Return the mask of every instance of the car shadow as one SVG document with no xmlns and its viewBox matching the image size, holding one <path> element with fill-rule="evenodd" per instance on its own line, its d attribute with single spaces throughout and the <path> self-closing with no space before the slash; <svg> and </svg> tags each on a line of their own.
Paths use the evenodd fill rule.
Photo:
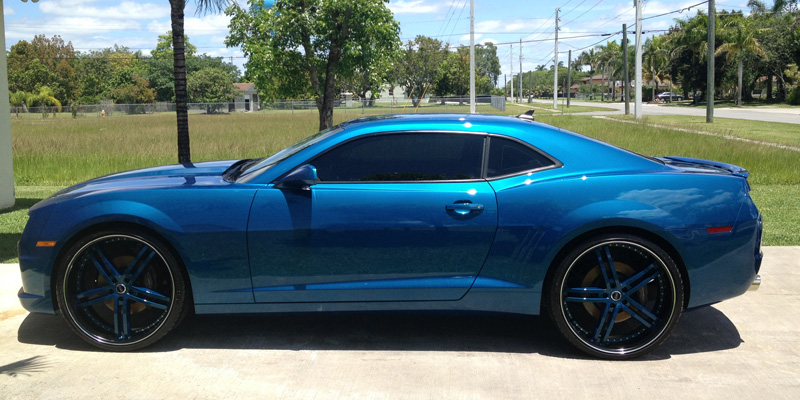
<svg viewBox="0 0 800 400">
<path fill-rule="evenodd" d="M 373 313 L 328 313 L 324 314 L 274 314 L 246 316 L 226 315 L 188 317 L 174 333 L 141 352 L 168 352 L 183 349 L 226 349 L 376 351 L 431 351 L 529 353 L 561 358 L 593 359 L 574 349 L 561 337 L 548 318 L 497 314 Z M 676 328 L 664 344 L 638 361 L 668 359 L 672 355 L 719 351 L 738 347 L 742 341 L 735 326 L 723 313 L 710 306 L 684 313 Z M 73 351 L 99 351 L 76 336 L 60 316 L 29 314 L 18 329 L 18 340 L 23 343 L 50 346 Z"/>
</svg>

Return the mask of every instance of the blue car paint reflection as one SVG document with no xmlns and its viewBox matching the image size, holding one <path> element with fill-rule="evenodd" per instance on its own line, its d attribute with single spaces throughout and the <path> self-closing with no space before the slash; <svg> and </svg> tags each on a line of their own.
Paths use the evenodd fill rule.
<svg viewBox="0 0 800 400">
<path fill-rule="evenodd" d="M 19 245 L 23 284 L 19 299 L 30 312 L 56 313 L 53 301 L 53 269 L 71 239 L 97 226 L 140 226 L 163 238 L 179 256 L 188 276 L 197 313 L 388 309 L 476 310 L 539 314 L 545 282 L 557 256 L 577 240 L 593 233 L 618 230 L 640 234 L 671 250 L 686 275 L 689 307 L 702 306 L 741 294 L 751 283 L 760 263 L 760 217 L 748 193 L 750 188 L 741 174 L 683 158 L 683 165 L 646 158 L 586 137 L 539 124 L 502 117 L 467 115 L 405 115 L 374 117 L 347 123 L 284 155 L 281 161 L 244 172 L 239 180 L 227 180 L 223 174 L 235 160 L 151 168 L 111 175 L 73 186 L 31 208 L 29 221 Z M 354 139 L 395 132 L 439 132 L 500 137 L 523 141 L 554 160 L 554 166 L 500 177 L 449 181 L 395 182 L 319 182 L 302 191 L 276 188 L 279 179 L 325 151 Z M 730 232 L 708 233 L 707 227 L 732 226 Z M 40 240 L 57 241 L 56 247 L 35 247 Z"/>
</svg>

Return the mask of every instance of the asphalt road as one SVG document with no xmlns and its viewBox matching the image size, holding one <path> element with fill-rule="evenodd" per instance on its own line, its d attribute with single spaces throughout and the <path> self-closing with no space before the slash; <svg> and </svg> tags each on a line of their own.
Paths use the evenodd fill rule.
<svg viewBox="0 0 800 400">
<path fill-rule="evenodd" d="M 716 305 L 686 312 L 670 338 L 652 354 L 634 361 L 616 362 L 587 358 L 562 341 L 544 318 L 489 315 L 349 314 L 240 317 L 228 316 L 194 317 L 156 346 L 134 353 L 97 352 L 75 336 L 58 316 L 29 315 L 15 302 L 19 283 L 17 265 L 0 265 L 0 399 L 72 398 L 225 399 L 251 398 L 326 399 L 458 399 L 613 398 L 796 399 L 800 394 L 800 318 L 796 315 L 800 299 L 800 247 L 766 247 L 761 289 Z"/>
<path fill-rule="evenodd" d="M 775 108 L 761 107 L 755 108 L 723 107 L 716 107 L 714 113 L 715 118 L 728 118 L 787 123 L 800 124 L 800 107 L 794 108 Z M 643 115 L 678 115 L 701 116 L 705 117 L 706 111 L 704 107 L 690 107 L 670 106 L 655 104 L 643 104 L 642 111 Z M 576 113 L 571 115 L 608 115 L 624 113 L 624 103 L 618 102 L 592 102 L 570 101 L 571 105 L 603 107 L 616 109 L 612 112 L 602 112 Z M 534 99 L 538 106 L 546 105 L 552 108 L 552 100 Z M 632 115 L 635 105 L 631 102 L 630 111 Z M 561 107 L 561 99 L 559 99 L 559 110 Z M 522 105 L 529 104 L 523 101 Z"/>
</svg>

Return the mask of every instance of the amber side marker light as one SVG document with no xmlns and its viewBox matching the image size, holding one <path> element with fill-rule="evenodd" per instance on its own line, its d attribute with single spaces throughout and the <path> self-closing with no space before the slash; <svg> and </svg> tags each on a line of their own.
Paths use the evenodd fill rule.
<svg viewBox="0 0 800 400">
<path fill-rule="evenodd" d="M 732 226 L 724 226 L 720 227 L 708 227 L 706 228 L 709 233 L 724 233 L 731 232 L 732 230 Z"/>
<path fill-rule="evenodd" d="M 55 241 L 37 241 L 36 246 L 37 247 L 53 247 L 55 246 L 57 242 Z"/>
</svg>

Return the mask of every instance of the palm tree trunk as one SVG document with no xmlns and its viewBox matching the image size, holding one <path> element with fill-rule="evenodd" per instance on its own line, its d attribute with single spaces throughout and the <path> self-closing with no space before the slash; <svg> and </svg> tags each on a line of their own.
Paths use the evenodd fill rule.
<svg viewBox="0 0 800 400">
<path fill-rule="evenodd" d="M 184 35 L 184 16 L 185 0 L 170 0 L 173 47 L 174 77 L 174 81 L 177 121 L 177 130 L 178 162 L 182 164 L 191 163 L 188 118 L 188 98 L 186 82 L 185 48 Z"/>
<path fill-rule="evenodd" d="M 590 69 L 590 100 L 593 100 L 593 71 L 594 73 L 593 67 L 591 71 Z"/>
<path fill-rule="evenodd" d="M 605 89 L 605 67 L 603 64 L 601 67 L 601 86 L 600 91 L 601 97 L 601 101 L 604 101 L 605 95 L 604 91 Z"/>
<path fill-rule="evenodd" d="M 742 90 L 743 68 L 743 59 L 744 58 L 740 57 L 738 63 L 738 77 L 737 100 L 737 105 L 740 106 L 742 105 Z"/>
</svg>

